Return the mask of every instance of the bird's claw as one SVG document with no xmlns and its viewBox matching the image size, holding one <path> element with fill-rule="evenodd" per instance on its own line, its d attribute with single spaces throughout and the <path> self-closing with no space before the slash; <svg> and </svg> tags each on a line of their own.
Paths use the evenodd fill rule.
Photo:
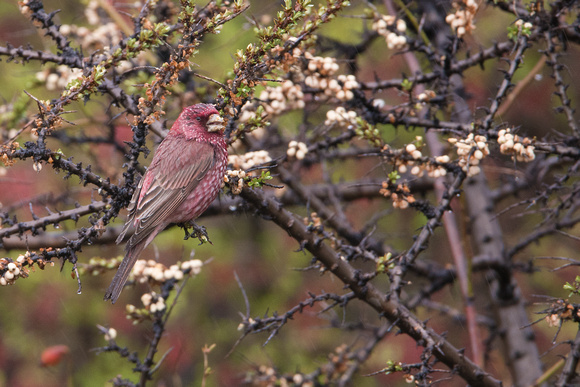
<svg viewBox="0 0 580 387">
<path fill-rule="evenodd" d="M 209 238 L 208 234 L 205 227 L 197 224 L 193 221 L 183 224 L 183 228 L 185 232 L 184 240 L 191 238 L 198 238 L 200 242 L 200 245 L 204 243 L 208 242 L 213 245 Z M 193 232 L 189 232 L 189 227 L 193 228 Z"/>
</svg>

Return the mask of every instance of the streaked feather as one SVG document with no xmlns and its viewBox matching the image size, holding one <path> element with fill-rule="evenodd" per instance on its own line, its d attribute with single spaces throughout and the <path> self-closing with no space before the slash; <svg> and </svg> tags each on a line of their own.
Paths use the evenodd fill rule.
<svg viewBox="0 0 580 387">
<path fill-rule="evenodd" d="M 215 150 L 213 144 L 188 139 L 180 135 L 165 138 L 158 148 L 153 161 L 148 170 L 141 180 L 134 194 L 132 199 L 126 224 L 116 242 L 120 243 L 129 229 L 134 228 L 134 232 L 126 246 L 126 255 L 105 295 L 105 300 L 110 299 L 115 303 L 127 279 L 137 257 L 159 232 L 172 222 L 167 219 L 176 211 L 199 184 L 207 173 L 214 165 L 216 161 Z M 175 149 L 179 150 L 177 155 L 167 156 Z"/>
</svg>

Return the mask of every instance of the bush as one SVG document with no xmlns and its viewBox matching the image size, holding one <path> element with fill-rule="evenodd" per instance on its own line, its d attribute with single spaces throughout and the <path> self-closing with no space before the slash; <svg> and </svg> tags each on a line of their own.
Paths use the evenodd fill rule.
<svg viewBox="0 0 580 387">
<path fill-rule="evenodd" d="M 159 385 L 403 385 L 407 383 L 485 386 L 577 383 L 579 304 L 580 277 L 576 276 L 580 131 L 573 103 L 578 93 L 577 65 L 580 39 L 577 2 L 450 1 L 385 2 L 311 1 L 211 1 L 203 5 L 188 1 L 111 2 L 91 0 L 86 3 L 21 0 L 16 8 L 5 4 L 0 11 L 6 44 L 0 47 L 3 104 L 0 111 L 1 244 L 5 252 L 0 260 L 1 307 L 0 376 L 5 385 L 145 385 L 152 380 Z M 198 220 L 208 231 L 187 224 L 165 230 L 142 255 L 117 305 L 99 301 L 124 254 L 114 242 L 122 230 L 127 206 L 153 151 L 181 110 L 194 103 L 213 103 L 227 120 L 228 164 L 221 197 Z M 49 269 L 58 262 L 74 283 Z M 44 367 L 57 367 L 57 372 L 37 368 L 38 357 Z"/>
</svg>

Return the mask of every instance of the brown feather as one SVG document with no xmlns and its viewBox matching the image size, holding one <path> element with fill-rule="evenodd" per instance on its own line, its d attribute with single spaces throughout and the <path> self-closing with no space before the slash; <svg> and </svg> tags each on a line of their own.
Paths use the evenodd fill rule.
<svg viewBox="0 0 580 387">
<path fill-rule="evenodd" d="M 141 180 L 133 196 L 131 204 L 128 208 L 129 214 L 125 225 L 116 242 L 120 243 L 129 229 L 135 229 L 126 246 L 126 255 L 106 293 L 104 299 L 111 299 L 113 304 L 117 299 L 139 254 L 152 241 L 155 236 L 172 222 L 168 220 L 197 186 L 214 164 L 216 159 L 214 146 L 209 143 L 187 139 L 182 136 L 178 135 L 167 138 L 160 144 L 153 161 L 148 170 Z M 164 157 L 170 152 L 178 152 L 170 157 Z"/>
</svg>

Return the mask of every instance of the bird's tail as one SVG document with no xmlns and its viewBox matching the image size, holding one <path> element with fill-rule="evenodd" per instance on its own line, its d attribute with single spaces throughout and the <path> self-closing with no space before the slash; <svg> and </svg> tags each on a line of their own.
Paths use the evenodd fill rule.
<svg viewBox="0 0 580 387">
<path fill-rule="evenodd" d="M 148 244 L 149 240 L 141 240 L 141 241 L 133 245 L 130 240 L 127 244 L 125 256 L 105 294 L 104 299 L 105 301 L 110 299 L 114 305 L 118 298 L 136 261 L 137 258 Z"/>
</svg>

